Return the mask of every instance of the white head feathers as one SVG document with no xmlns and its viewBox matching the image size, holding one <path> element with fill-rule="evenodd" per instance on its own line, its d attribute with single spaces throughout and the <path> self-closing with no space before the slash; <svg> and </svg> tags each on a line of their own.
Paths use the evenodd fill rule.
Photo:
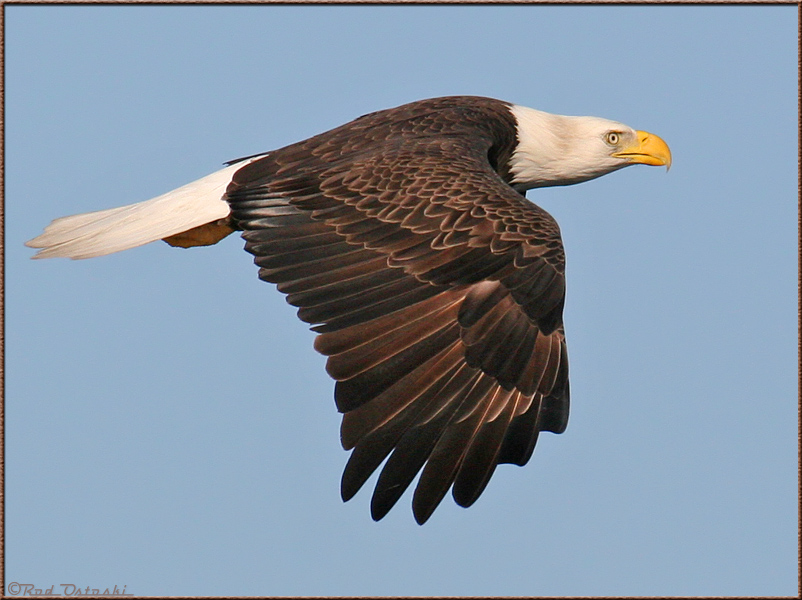
<svg viewBox="0 0 802 600">
<path fill-rule="evenodd" d="M 513 184 L 519 191 L 537 187 L 574 184 L 598 177 L 633 163 L 615 155 L 623 147 L 637 143 L 637 132 L 630 127 L 614 121 L 593 117 L 580 117 L 556 115 L 513 104 L 511 110 L 517 122 L 518 145 L 510 161 L 510 172 L 514 175 Z"/>
</svg>

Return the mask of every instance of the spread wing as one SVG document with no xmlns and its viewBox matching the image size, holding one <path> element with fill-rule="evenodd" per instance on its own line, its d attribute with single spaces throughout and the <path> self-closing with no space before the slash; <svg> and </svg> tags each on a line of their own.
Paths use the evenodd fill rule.
<svg viewBox="0 0 802 600">
<path fill-rule="evenodd" d="M 336 380 L 335 401 L 343 416 L 341 435 L 343 447 L 353 450 L 342 477 L 342 499 L 349 500 L 388 456 L 370 503 L 373 519 L 382 519 L 421 471 L 412 502 L 416 521 L 425 522 L 450 488 L 457 503 L 468 507 L 480 496 L 498 463 L 526 464 L 541 431 L 563 432 L 568 416 L 568 365 L 562 321 L 564 294 L 564 257 L 558 226 L 551 216 L 507 185 L 487 161 L 489 141 L 458 136 L 422 137 L 381 144 L 354 144 L 348 155 L 337 155 L 324 141 L 290 146 L 239 169 L 227 191 L 234 224 L 245 231 L 246 249 L 254 255 L 261 279 L 274 283 L 318 335 L 314 347 L 328 357 L 327 372 Z"/>
</svg>

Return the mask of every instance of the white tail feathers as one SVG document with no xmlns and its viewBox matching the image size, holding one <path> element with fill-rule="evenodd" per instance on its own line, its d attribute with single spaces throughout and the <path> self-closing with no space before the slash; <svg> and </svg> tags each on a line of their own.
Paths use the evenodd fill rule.
<svg viewBox="0 0 802 600">
<path fill-rule="evenodd" d="M 253 157 L 247 160 L 239 162 L 172 191 L 147 201 L 122 207 L 59 218 L 46 227 L 41 235 L 27 242 L 27 246 L 41 249 L 33 258 L 67 257 L 74 259 L 83 259 L 105 255 L 150 243 L 226 217 L 229 213 L 229 206 L 223 198 L 226 188 L 236 171 L 259 157 Z"/>
</svg>

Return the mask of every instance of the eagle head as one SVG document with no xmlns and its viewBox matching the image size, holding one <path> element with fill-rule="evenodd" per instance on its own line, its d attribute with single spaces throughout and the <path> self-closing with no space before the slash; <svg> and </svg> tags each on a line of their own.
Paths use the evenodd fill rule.
<svg viewBox="0 0 802 600">
<path fill-rule="evenodd" d="M 595 117 L 577 117 L 552 114 L 516 105 L 510 107 L 516 120 L 517 146 L 510 159 L 509 171 L 512 175 L 511 185 L 521 191 L 537 187 L 575 184 L 592 179 L 633 164 L 641 164 L 671 167 L 671 153 L 666 143 L 659 137 L 648 132 L 635 130 L 621 123 Z"/>
</svg>

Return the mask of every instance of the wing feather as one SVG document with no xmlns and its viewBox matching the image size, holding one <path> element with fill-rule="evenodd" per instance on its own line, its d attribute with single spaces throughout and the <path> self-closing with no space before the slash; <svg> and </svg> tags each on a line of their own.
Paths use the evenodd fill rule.
<svg viewBox="0 0 802 600">
<path fill-rule="evenodd" d="M 365 122 L 346 139 L 337 130 L 262 157 L 238 170 L 225 196 L 232 208 L 231 221 L 240 228 L 264 280 L 275 283 L 318 334 L 314 347 L 328 357 L 327 370 L 336 381 L 334 399 L 343 416 L 341 436 L 344 449 L 352 451 L 342 477 L 341 494 L 348 501 L 384 462 L 371 502 L 372 516 L 378 520 L 388 512 L 422 470 L 412 502 L 417 522 L 425 523 L 450 488 L 457 503 L 467 507 L 480 496 L 498 463 L 526 464 L 541 430 L 560 431 L 567 417 L 567 358 L 561 316 L 564 293 L 564 260 L 558 227 L 551 217 L 508 186 L 487 161 L 491 139 L 480 136 L 408 136 L 389 143 Z"/>
<path fill-rule="evenodd" d="M 484 490 L 498 463 L 498 457 L 514 412 L 515 407 L 521 398 L 521 393 L 517 392 L 504 402 L 498 401 L 497 404 L 500 411 L 487 416 L 488 421 L 484 422 L 471 443 L 454 481 L 452 492 L 454 499 L 460 506 L 469 507 L 475 502 Z"/>
</svg>

